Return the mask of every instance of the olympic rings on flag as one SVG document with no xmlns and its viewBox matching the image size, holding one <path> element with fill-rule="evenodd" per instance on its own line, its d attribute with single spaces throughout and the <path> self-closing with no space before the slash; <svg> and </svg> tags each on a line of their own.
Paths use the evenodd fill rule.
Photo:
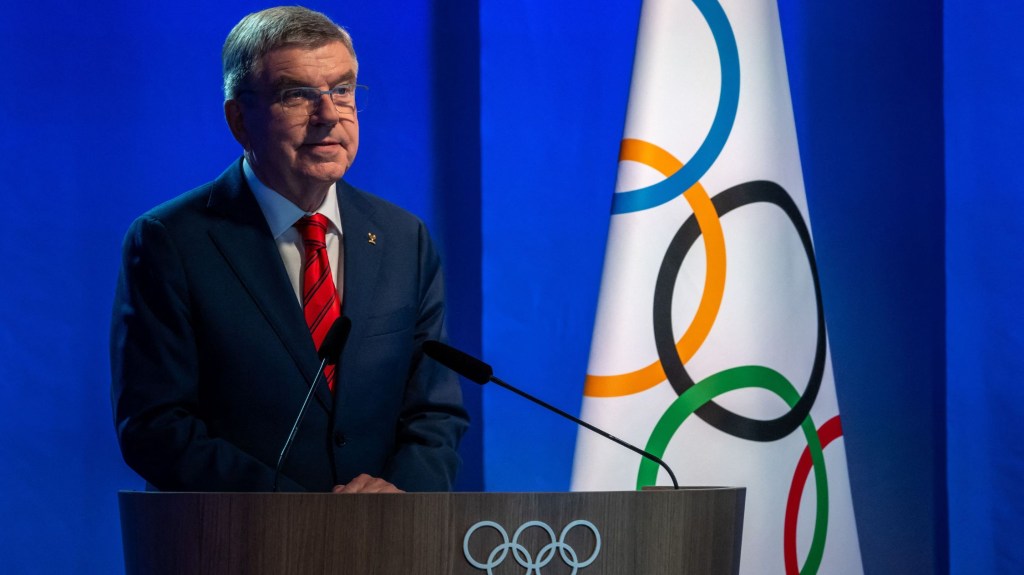
<svg viewBox="0 0 1024 575">
<path fill-rule="evenodd" d="M 823 383 L 827 358 L 827 342 L 820 282 L 809 229 L 797 205 L 780 185 L 766 181 L 752 181 L 730 188 L 710 199 L 699 182 L 721 154 L 734 124 L 739 102 L 740 66 L 735 35 L 728 18 L 718 0 L 693 0 L 711 31 L 719 57 L 721 80 L 718 106 L 709 131 L 692 157 L 683 163 L 655 144 L 631 139 L 624 140 L 620 160 L 638 162 L 658 170 L 665 178 L 650 186 L 613 194 L 612 216 L 652 209 L 684 195 L 694 212 L 681 226 L 667 248 L 656 280 L 653 306 L 653 329 L 658 361 L 627 373 L 588 375 L 584 392 L 589 397 L 614 397 L 636 394 L 667 380 L 678 396 L 661 417 L 649 437 L 646 450 L 662 458 L 672 438 L 689 416 L 695 414 L 711 426 L 734 437 L 761 442 L 778 441 L 800 428 L 808 442 L 794 473 L 786 510 L 784 551 L 786 574 L 814 575 L 821 566 L 829 515 L 829 498 L 823 448 L 843 433 L 837 415 L 817 430 L 810 415 Z M 695 383 L 684 366 L 704 342 L 722 304 L 725 275 L 725 250 L 721 220 L 729 211 L 755 203 L 768 203 L 781 209 L 790 220 L 804 249 L 813 282 L 817 315 L 815 352 L 803 394 L 780 373 L 765 366 L 750 365 L 727 369 Z M 707 265 L 705 284 L 695 318 L 677 343 L 673 329 L 673 294 L 684 259 L 699 239 L 703 239 Z M 724 392 L 757 387 L 775 393 L 787 403 L 789 411 L 773 420 L 746 418 L 713 401 Z M 801 494 L 813 466 L 817 507 L 811 544 L 802 570 L 796 558 L 796 524 Z M 641 460 L 636 489 L 657 483 L 658 466 L 647 460 Z"/>
<path fill-rule="evenodd" d="M 744 366 L 725 370 L 708 377 L 678 397 L 663 414 L 653 430 L 646 446 L 646 450 L 658 457 L 663 457 L 672 437 L 688 417 L 714 398 L 727 392 L 748 388 L 759 388 L 775 393 L 792 408 L 801 400 L 800 394 L 784 376 L 769 368 L 761 366 Z M 807 452 L 813 464 L 816 494 L 816 513 L 811 544 L 802 575 L 815 575 L 823 555 L 829 516 L 829 502 L 827 472 L 825 465 L 822 439 L 811 418 L 807 416 L 800 425 L 808 444 Z M 654 462 L 642 458 L 637 479 L 637 489 L 655 484 L 659 467 Z M 799 482 L 799 468 L 793 484 Z M 792 542 L 795 547 L 795 533 Z M 792 528 L 795 532 L 795 522 Z"/>
<path fill-rule="evenodd" d="M 799 427 L 807 417 L 817 397 L 823 380 L 827 351 L 826 329 L 820 285 L 810 232 L 796 204 L 780 185 L 768 181 L 752 181 L 732 187 L 714 196 L 712 201 L 720 218 L 737 208 L 758 202 L 764 202 L 778 206 L 788 217 L 795 229 L 804 248 L 813 281 L 817 313 L 817 329 L 816 348 L 808 383 L 803 394 L 789 412 L 773 420 L 759 420 L 745 417 L 730 411 L 713 402 L 701 406 L 696 412 L 701 419 L 723 432 L 737 437 L 754 441 L 769 442 L 783 438 Z M 691 216 L 682 225 L 666 251 L 656 282 L 653 309 L 653 325 L 656 346 L 661 363 L 668 380 L 680 396 L 695 385 L 677 352 L 672 325 L 672 302 L 674 289 L 679 270 L 687 253 L 702 233 L 695 217 Z"/>
<path fill-rule="evenodd" d="M 812 465 L 815 479 L 816 511 L 811 545 L 801 573 L 811 575 L 817 572 L 823 555 L 829 515 L 828 484 L 822 448 L 841 434 L 837 418 L 823 426 L 823 433 L 816 429 L 810 415 L 823 380 L 827 351 L 827 342 L 819 277 L 809 230 L 796 204 L 780 185 L 766 181 L 755 181 L 741 184 L 718 194 L 711 200 L 720 218 L 737 208 L 759 202 L 772 204 L 782 209 L 791 221 L 804 248 L 813 281 L 817 311 L 817 329 L 816 348 L 808 383 L 802 395 L 782 374 L 763 366 L 744 366 L 723 370 L 695 384 L 683 365 L 685 360 L 679 356 L 672 331 L 672 300 L 676 279 L 685 256 L 701 235 L 700 223 L 692 216 L 681 226 L 666 252 L 656 283 L 653 310 L 655 340 L 660 362 L 668 380 L 679 396 L 662 416 L 650 436 L 645 449 L 662 458 L 672 437 L 686 419 L 694 413 L 710 425 L 733 436 L 755 441 L 769 442 L 784 438 L 799 427 L 803 430 L 808 446 L 794 476 L 786 517 L 784 550 L 787 573 L 792 573 L 796 565 L 795 524 L 799 498 L 793 494 L 801 490 Z M 754 420 L 729 411 L 713 401 L 718 395 L 743 388 L 761 388 L 774 392 L 791 408 L 786 414 L 773 420 Z M 657 466 L 642 460 L 637 480 L 637 488 L 656 483 Z"/>
<path fill-rule="evenodd" d="M 675 346 L 680 361 L 685 364 L 703 344 L 711 329 L 719 312 L 724 292 L 726 273 L 726 249 L 724 235 L 719 215 L 705 189 L 698 181 L 682 195 L 691 207 L 703 239 L 707 268 L 704 285 L 697 311 L 690 325 Z M 598 375 L 588 374 L 584 387 L 585 395 L 593 397 L 613 397 L 637 393 L 655 386 L 667 379 L 660 359 L 645 367 L 628 373 L 613 375 Z M 667 177 L 678 171 L 682 164 L 666 150 L 649 142 L 633 139 L 623 139 L 620 151 L 620 161 L 634 161 L 651 167 Z"/>
</svg>

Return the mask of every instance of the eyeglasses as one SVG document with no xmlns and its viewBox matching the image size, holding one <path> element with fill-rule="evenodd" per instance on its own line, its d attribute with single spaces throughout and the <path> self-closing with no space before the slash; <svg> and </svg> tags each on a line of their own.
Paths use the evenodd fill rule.
<svg viewBox="0 0 1024 575">
<path fill-rule="evenodd" d="M 363 110 L 368 90 L 367 86 L 350 83 L 345 83 L 328 90 L 322 90 L 311 87 L 298 87 L 282 89 L 277 95 L 277 100 L 281 105 L 286 113 L 292 115 L 304 115 L 311 116 L 319 109 L 324 95 L 329 96 L 339 114 L 351 114 Z"/>
</svg>

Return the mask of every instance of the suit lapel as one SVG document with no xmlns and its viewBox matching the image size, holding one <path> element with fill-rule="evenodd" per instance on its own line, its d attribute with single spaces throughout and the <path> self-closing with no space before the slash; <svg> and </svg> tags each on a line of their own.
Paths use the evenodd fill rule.
<svg viewBox="0 0 1024 575">
<path fill-rule="evenodd" d="M 348 342 L 343 350 L 339 366 L 340 371 L 335 392 L 335 401 L 344 405 L 354 386 L 360 386 L 365 374 L 357 374 L 355 358 L 361 354 L 360 344 L 363 340 L 368 318 L 372 316 L 376 301 L 377 278 L 387 240 L 386 232 L 376 221 L 373 206 L 353 188 L 343 181 L 339 181 L 337 186 L 344 236 L 344 290 L 342 306 L 342 314 L 350 318 L 352 326 Z"/>
<path fill-rule="evenodd" d="M 244 180 L 239 160 L 218 178 L 211 192 L 208 207 L 220 215 L 219 224 L 212 227 L 209 232 L 212 240 L 271 326 L 305 378 L 307 387 L 311 383 L 320 364 L 306 323 L 263 213 Z M 316 396 L 323 408 L 329 411 L 332 401 L 327 385 L 319 385 Z"/>
<path fill-rule="evenodd" d="M 373 207 L 345 182 L 339 180 L 337 188 L 344 233 L 344 292 L 342 313 L 353 321 L 353 330 L 359 329 L 372 309 L 377 276 L 387 238 L 375 220 Z"/>
</svg>

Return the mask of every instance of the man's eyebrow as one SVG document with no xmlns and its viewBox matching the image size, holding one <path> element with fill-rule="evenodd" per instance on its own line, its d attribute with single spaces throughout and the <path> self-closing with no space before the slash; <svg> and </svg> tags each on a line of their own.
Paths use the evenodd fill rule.
<svg viewBox="0 0 1024 575">
<path fill-rule="evenodd" d="M 349 84 L 354 83 L 356 79 L 356 74 L 352 71 L 348 71 L 337 78 L 331 83 L 328 85 L 332 88 L 342 84 Z"/>
<path fill-rule="evenodd" d="M 282 76 L 276 79 L 272 87 L 276 91 L 289 88 L 298 87 L 309 87 L 307 83 L 288 76 Z M 333 82 L 328 83 L 329 88 L 333 88 L 339 85 L 354 83 L 356 79 L 356 75 L 353 71 L 349 71 L 337 77 Z"/>
<path fill-rule="evenodd" d="M 305 83 L 293 78 L 287 76 L 283 76 L 275 80 L 273 87 L 274 90 L 278 90 L 296 87 L 302 87 L 307 85 Z"/>
</svg>

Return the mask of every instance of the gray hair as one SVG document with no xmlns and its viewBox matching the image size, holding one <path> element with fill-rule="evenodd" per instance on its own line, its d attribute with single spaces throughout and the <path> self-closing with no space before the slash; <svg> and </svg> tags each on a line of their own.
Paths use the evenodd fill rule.
<svg viewBox="0 0 1024 575">
<path fill-rule="evenodd" d="M 247 82 L 262 72 L 262 59 L 268 53 L 279 48 L 297 46 L 312 49 L 321 47 L 332 42 L 341 42 L 351 54 L 357 71 L 358 65 L 350 34 L 321 13 L 297 5 L 271 8 L 245 16 L 231 31 L 225 41 L 222 52 L 224 97 L 227 101 L 236 98 Z"/>
</svg>

